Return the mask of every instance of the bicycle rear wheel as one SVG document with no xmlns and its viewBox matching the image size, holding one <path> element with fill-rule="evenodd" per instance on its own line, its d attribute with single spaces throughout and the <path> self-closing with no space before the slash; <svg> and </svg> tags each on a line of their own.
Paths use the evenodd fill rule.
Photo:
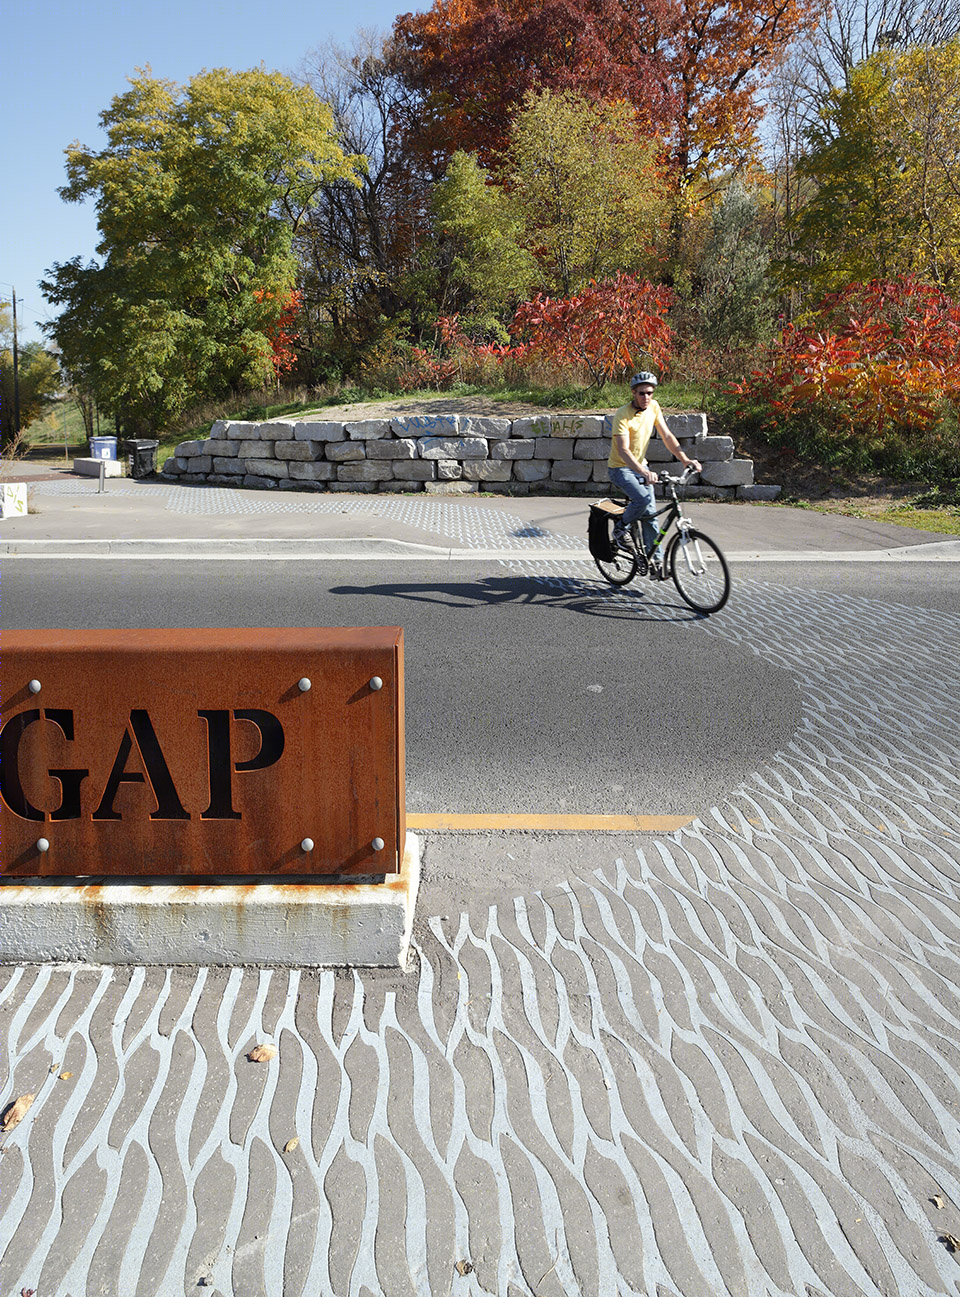
<svg viewBox="0 0 960 1297">
<path fill-rule="evenodd" d="M 615 586 L 623 586 L 630 582 L 636 574 L 638 567 L 638 558 L 635 550 L 631 545 L 614 547 L 612 559 L 607 560 L 594 557 L 595 564 L 602 575 L 609 583 Z"/>
<path fill-rule="evenodd" d="M 677 536 L 671 548 L 669 567 L 671 576 L 680 595 L 691 608 L 702 613 L 714 613 L 724 606 L 730 594 L 730 577 L 726 560 L 717 545 L 701 532 L 692 529 Z"/>
</svg>

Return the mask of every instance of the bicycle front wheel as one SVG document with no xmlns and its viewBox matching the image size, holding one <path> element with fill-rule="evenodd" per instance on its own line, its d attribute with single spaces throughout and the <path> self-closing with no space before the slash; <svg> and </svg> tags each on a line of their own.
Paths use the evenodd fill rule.
<svg viewBox="0 0 960 1297">
<path fill-rule="evenodd" d="M 612 559 L 606 560 L 595 557 L 594 560 L 599 571 L 609 583 L 615 586 L 623 586 L 630 582 L 636 574 L 638 566 L 638 559 L 635 550 L 629 546 L 621 546 L 614 548 Z"/>
<path fill-rule="evenodd" d="M 727 601 L 730 591 L 730 577 L 726 560 L 717 545 L 703 533 L 691 529 L 684 534 L 678 535 L 671 549 L 670 562 L 670 574 L 680 595 L 687 604 L 697 612 L 712 613 L 722 608 Z"/>
</svg>

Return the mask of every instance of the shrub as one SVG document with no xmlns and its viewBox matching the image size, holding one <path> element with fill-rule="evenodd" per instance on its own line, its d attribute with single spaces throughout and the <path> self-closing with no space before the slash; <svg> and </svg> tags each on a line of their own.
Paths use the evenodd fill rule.
<svg viewBox="0 0 960 1297">
<path fill-rule="evenodd" d="M 879 468 L 912 475 L 960 474 L 960 438 L 957 434 L 957 410 L 960 405 L 960 303 L 940 288 L 904 278 L 853 286 L 824 298 L 807 322 L 787 326 L 769 350 L 765 364 L 731 389 L 738 399 L 740 416 L 774 444 L 787 445 L 830 463 Z"/>
</svg>

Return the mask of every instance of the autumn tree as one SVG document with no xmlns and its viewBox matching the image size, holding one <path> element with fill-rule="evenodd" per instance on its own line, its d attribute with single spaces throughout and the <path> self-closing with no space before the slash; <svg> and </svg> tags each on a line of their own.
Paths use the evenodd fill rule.
<svg viewBox="0 0 960 1297">
<path fill-rule="evenodd" d="M 809 131 L 809 153 L 799 161 L 798 169 L 816 188 L 796 219 L 796 257 L 787 270 L 788 277 L 827 291 L 851 283 L 915 273 L 945 285 L 956 279 L 960 255 L 960 39 L 935 47 L 918 47 L 901 53 L 883 52 L 867 60 L 851 73 L 849 88 L 832 92 L 820 124 Z"/>
<path fill-rule="evenodd" d="M 671 92 L 657 72 L 652 49 L 645 44 L 635 12 L 620 0 L 445 0 L 437 0 L 425 13 L 400 15 L 394 24 L 394 39 L 402 74 L 415 96 L 408 105 L 404 129 L 407 143 L 439 174 L 457 148 L 476 154 L 484 166 L 492 163 L 506 145 L 511 115 L 529 92 L 539 90 L 575 90 L 594 100 L 627 99 L 635 105 L 651 136 L 671 111 Z M 648 0 L 648 13 L 665 9 L 672 0 Z"/>
<path fill-rule="evenodd" d="M 99 152 L 74 144 L 67 152 L 67 183 L 60 192 L 68 202 L 94 198 L 100 234 L 99 261 L 84 266 L 79 259 L 53 266 L 42 289 L 62 313 L 49 328 L 71 379 L 130 427 L 157 428 L 198 398 L 260 386 L 274 376 L 271 335 L 294 285 L 296 265 L 290 242 L 324 185 L 343 179 L 356 181 L 363 160 L 344 154 L 330 111 L 309 89 L 273 72 L 218 70 L 198 74 L 184 88 L 141 71 L 100 117 L 108 142 Z"/>
</svg>

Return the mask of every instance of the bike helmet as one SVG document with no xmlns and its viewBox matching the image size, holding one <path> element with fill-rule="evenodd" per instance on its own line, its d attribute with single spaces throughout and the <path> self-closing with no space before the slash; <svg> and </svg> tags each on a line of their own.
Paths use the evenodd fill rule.
<svg viewBox="0 0 960 1297">
<path fill-rule="evenodd" d="M 648 371 L 641 371 L 633 376 L 630 381 L 630 386 L 631 390 L 641 384 L 648 384 L 655 388 L 658 386 L 658 380 L 655 374 Z"/>
</svg>

